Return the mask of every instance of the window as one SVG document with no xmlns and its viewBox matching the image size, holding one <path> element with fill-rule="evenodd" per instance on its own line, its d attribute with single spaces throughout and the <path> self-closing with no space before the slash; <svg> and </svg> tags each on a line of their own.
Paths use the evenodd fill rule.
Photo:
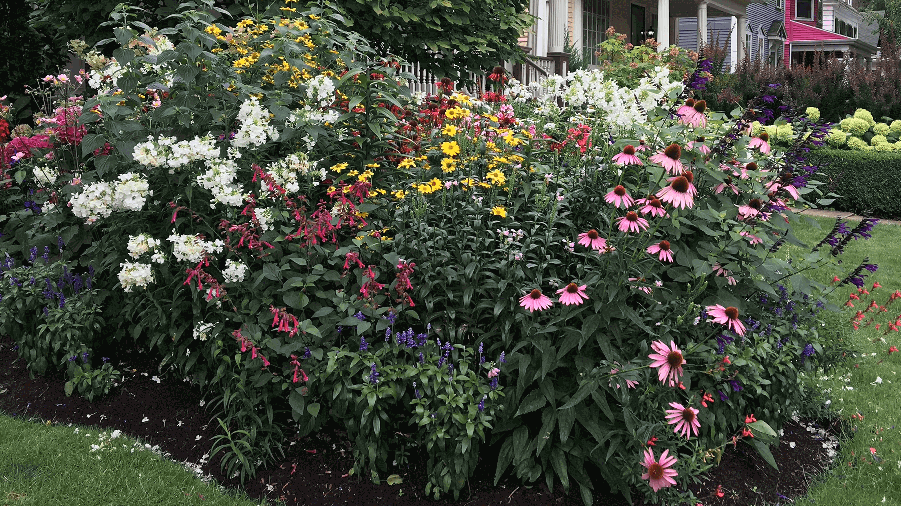
<svg viewBox="0 0 901 506">
<path fill-rule="evenodd" d="M 796 0 L 796 10 L 795 17 L 796 19 L 813 20 L 813 0 Z"/>
<path fill-rule="evenodd" d="M 753 59 L 752 35 L 750 27 L 746 30 L 745 39 L 745 47 L 744 45 L 746 55 L 749 59 Z"/>
<path fill-rule="evenodd" d="M 598 60 L 596 54 L 599 44 L 605 40 L 605 31 L 610 25 L 610 4 L 609 0 L 583 0 L 582 37 L 584 54 L 590 57 L 591 64 L 597 64 Z"/>
<path fill-rule="evenodd" d="M 785 9 L 784 8 L 784 0 L 776 0 L 776 9 L 781 10 Z"/>
</svg>

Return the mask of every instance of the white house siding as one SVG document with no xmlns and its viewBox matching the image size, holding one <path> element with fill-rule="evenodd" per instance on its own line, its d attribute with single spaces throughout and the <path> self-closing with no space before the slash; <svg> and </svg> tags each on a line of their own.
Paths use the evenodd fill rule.
<svg viewBox="0 0 901 506">
<path fill-rule="evenodd" d="M 774 21 L 784 20 L 784 11 L 781 9 L 777 9 L 775 0 L 767 0 L 766 4 L 754 3 L 750 4 L 747 10 L 748 22 L 752 30 L 755 35 L 752 39 L 753 51 L 750 53 L 753 60 L 759 58 L 765 60 L 769 51 L 770 40 L 763 39 L 764 45 L 763 49 L 759 47 L 759 41 L 756 36 L 759 27 L 761 27 L 761 32 L 765 35 Z"/>
<path fill-rule="evenodd" d="M 732 17 L 708 17 L 708 42 L 719 47 L 725 47 L 726 51 L 726 59 L 724 63 L 724 68 L 731 68 L 733 59 L 733 54 L 731 41 L 733 37 L 730 29 L 732 25 Z M 678 25 L 677 45 L 683 48 L 696 51 L 698 50 L 698 43 L 697 18 L 679 18 Z"/>
</svg>

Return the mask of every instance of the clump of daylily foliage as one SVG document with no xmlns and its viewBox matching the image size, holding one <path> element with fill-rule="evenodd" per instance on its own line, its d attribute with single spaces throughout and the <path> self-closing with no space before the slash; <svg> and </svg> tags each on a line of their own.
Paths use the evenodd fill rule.
<svg viewBox="0 0 901 506">
<path fill-rule="evenodd" d="M 476 467 L 479 447 L 499 447 L 495 480 L 508 472 L 525 481 L 575 487 L 589 504 L 599 476 L 623 494 L 639 493 L 659 502 L 687 499 L 688 485 L 714 463 L 725 445 L 748 441 L 772 462 L 767 445 L 801 402 L 799 371 L 829 357 L 829 344 L 817 331 L 822 288 L 799 273 L 806 263 L 832 260 L 817 248 L 807 257 L 785 261 L 778 251 L 786 242 L 801 245 L 791 232 L 794 204 L 814 203 L 817 194 L 805 156 L 808 145 L 821 143 L 829 131 L 790 109 L 771 110 L 766 96 L 732 118 L 691 97 L 711 77 L 706 60 L 687 78 L 654 64 L 627 89 L 595 69 L 549 80 L 530 90 L 495 68 L 482 97 L 455 92 L 456 82 L 441 80 L 438 95 L 410 95 L 398 60 L 375 53 L 360 36 L 342 29 L 325 9 L 298 12 L 289 1 L 281 17 L 216 22 L 201 12 L 185 12 L 178 28 L 162 33 L 140 24 L 120 26 L 111 58 L 94 49 L 82 55 L 92 68 L 82 75 L 47 76 L 44 83 L 53 102 L 32 128 L 20 128 L 3 150 L 5 222 L 0 247 L 16 255 L 65 240 L 57 255 L 78 273 L 93 268 L 94 300 L 113 342 L 130 340 L 157 354 L 163 367 L 209 390 L 223 431 L 213 449 L 225 452 L 224 465 L 245 477 L 280 452 L 286 432 L 312 433 L 332 418 L 344 424 L 355 444 L 356 472 L 377 480 L 403 472 L 413 449 L 426 449 L 430 495 L 459 494 Z M 751 123 L 773 124 L 777 118 L 793 127 L 786 149 L 770 143 Z M 72 81 L 89 85 L 82 97 L 66 93 Z M 834 230 L 825 241 L 846 240 Z"/>
</svg>

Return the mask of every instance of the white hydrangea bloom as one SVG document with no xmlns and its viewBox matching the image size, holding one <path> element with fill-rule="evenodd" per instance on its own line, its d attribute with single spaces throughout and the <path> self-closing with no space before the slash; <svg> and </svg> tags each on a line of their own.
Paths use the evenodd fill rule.
<svg viewBox="0 0 901 506">
<path fill-rule="evenodd" d="M 33 168 L 33 177 L 37 183 L 46 188 L 55 183 L 58 176 L 56 169 L 47 165 L 38 165 Z"/>
<path fill-rule="evenodd" d="M 307 95 L 309 99 L 315 102 L 321 107 L 327 107 L 334 99 L 334 95 L 335 87 L 333 81 L 327 76 L 320 74 L 307 82 Z"/>
<path fill-rule="evenodd" d="M 121 269 L 118 275 L 119 281 L 125 292 L 131 292 L 134 287 L 146 289 L 147 285 L 153 282 L 153 275 L 150 264 L 128 262 L 120 264 Z"/>
<path fill-rule="evenodd" d="M 277 140 L 279 135 L 275 127 L 269 124 L 270 117 L 270 113 L 263 108 L 255 97 L 251 97 L 242 104 L 238 112 L 237 121 L 242 124 L 232 141 L 233 146 L 240 147 L 246 147 L 252 144 L 258 146 L 264 144 L 268 138 L 272 140 Z"/>
<path fill-rule="evenodd" d="M 159 248 L 161 243 L 158 239 L 155 239 L 148 234 L 144 233 L 135 236 L 129 236 L 129 240 L 127 244 L 127 249 L 130 257 L 136 259 L 148 252 L 155 251 Z"/>
<path fill-rule="evenodd" d="M 113 203 L 114 189 L 111 183 L 105 182 L 99 182 L 86 185 L 81 193 L 73 195 L 70 201 L 71 209 L 76 216 L 85 219 L 87 224 L 93 223 L 101 217 L 105 218 L 110 216 L 113 210 Z"/>
<path fill-rule="evenodd" d="M 248 268 L 246 265 L 238 261 L 228 259 L 230 260 L 226 260 L 226 268 L 222 271 L 224 282 L 229 283 L 234 283 L 243 281 L 246 276 Z"/>
<path fill-rule="evenodd" d="M 193 263 L 198 263 L 203 259 L 205 254 L 219 253 L 222 251 L 224 244 L 222 240 L 209 241 L 205 241 L 194 235 L 180 235 L 174 233 L 167 238 L 168 241 L 173 243 L 173 254 L 178 261 L 185 261 Z"/>
<path fill-rule="evenodd" d="M 210 336 L 211 331 L 215 325 L 212 323 L 208 323 L 201 321 L 194 326 L 193 332 L 193 338 L 202 341 L 206 341 Z"/>
<path fill-rule="evenodd" d="M 143 207 L 146 201 L 146 197 L 153 194 L 149 189 L 149 185 L 146 179 L 135 173 L 126 173 L 119 176 L 119 181 L 115 187 L 112 202 L 113 208 L 117 210 L 121 209 L 135 211 L 140 211 Z"/>
</svg>

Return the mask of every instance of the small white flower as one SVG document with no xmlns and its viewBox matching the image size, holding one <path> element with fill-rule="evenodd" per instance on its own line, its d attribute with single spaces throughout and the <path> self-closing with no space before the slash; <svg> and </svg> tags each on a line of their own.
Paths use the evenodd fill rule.
<svg viewBox="0 0 901 506">
<path fill-rule="evenodd" d="M 149 418 L 145 417 L 142 419 L 142 423 L 145 423 L 149 421 Z"/>
<path fill-rule="evenodd" d="M 789 447 L 793 449 L 796 447 L 796 443 L 794 442 L 789 442 Z"/>
</svg>

